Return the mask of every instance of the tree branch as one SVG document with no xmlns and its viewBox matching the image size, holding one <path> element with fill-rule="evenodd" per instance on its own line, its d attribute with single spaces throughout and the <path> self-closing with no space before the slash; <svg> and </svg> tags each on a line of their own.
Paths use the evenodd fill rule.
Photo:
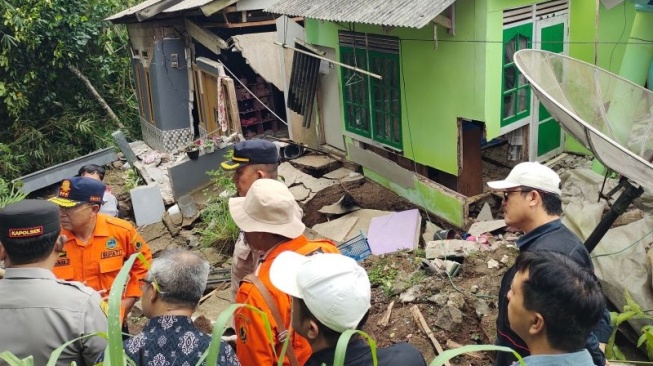
<svg viewBox="0 0 653 366">
<path fill-rule="evenodd" d="M 120 120 L 110 107 L 102 97 L 97 91 L 91 83 L 89 79 L 78 69 L 72 65 L 67 65 L 68 69 L 84 83 L 87 88 L 105 111 L 106 111 L 109 116 L 116 124 L 119 129 L 123 129 L 124 127 Z"/>
</svg>

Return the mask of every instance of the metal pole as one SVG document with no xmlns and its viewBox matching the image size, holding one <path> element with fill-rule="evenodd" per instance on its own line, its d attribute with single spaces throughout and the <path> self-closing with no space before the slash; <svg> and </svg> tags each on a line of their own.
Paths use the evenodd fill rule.
<svg viewBox="0 0 653 366">
<path fill-rule="evenodd" d="M 297 52 L 329 62 L 333 63 L 345 68 L 373 77 L 377 79 L 382 80 L 382 76 L 359 68 L 335 61 L 322 56 L 295 48 L 283 43 L 275 41 L 274 44 L 281 46 L 281 47 L 290 49 Z"/>
<path fill-rule="evenodd" d="M 629 183 L 626 178 L 621 178 L 620 185 L 626 187 L 625 191 L 624 191 L 610 208 L 610 209 L 603 217 L 600 222 L 584 243 L 585 246 L 590 253 L 592 252 L 617 218 L 624 213 L 633 201 L 643 194 L 643 187 L 636 187 Z"/>
</svg>

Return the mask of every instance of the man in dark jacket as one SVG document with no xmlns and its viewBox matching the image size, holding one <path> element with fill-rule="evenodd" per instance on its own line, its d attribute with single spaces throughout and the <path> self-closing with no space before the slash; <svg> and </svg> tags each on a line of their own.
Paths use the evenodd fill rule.
<svg viewBox="0 0 653 366">
<path fill-rule="evenodd" d="M 333 365 L 337 343 L 342 333 L 347 330 L 360 329 L 366 321 L 370 307 L 371 291 L 369 279 L 364 269 L 351 258 L 338 254 L 329 254 L 323 253 L 305 256 L 292 252 L 283 252 L 273 262 L 270 272 L 270 280 L 275 287 L 293 297 L 292 314 L 292 329 L 308 340 L 312 349 L 312 354 L 304 366 Z M 424 358 L 416 348 L 407 343 L 400 343 L 376 351 L 379 366 L 426 366 Z M 344 366 L 365 366 L 372 365 L 372 354 L 369 345 L 354 335 L 346 347 Z"/>
<path fill-rule="evenodd" d="M 488 182 L 488 186 L 494 190 L 503 192 L 504 198 L 503 203 L 505 220 L 507 225 L 523 230 L 525 234 L 517 240 L 516 244 L 520 251 L 554 251 L 566 255 L 584 267 L 593 271 L 593 264 L 588 252 L 579 238 L 561 223 L 562 206 L 560 196 L 560 179 L 554 171 L 543 165 L 533 162 L 524 162 L 515 166 L 505 180 Z M 508 303 L 507 295 L 516 272 L 514 265 L 504 274 L 499 293 L 497 325 L 497 345 L 506 346 L 514 349 L 524 357 L 531 354 L 524 341 L 516 334 L 511 329 L 507 314 Z M 610 322 L 608 309 L 587 340 L 586 346 L 596 366 L 605 366 L 605 357 L 599 343 L 607 343 L 612 329 Z M 517 361 L 511 353 L 499 352 L 495 361 L 495 366 L 507 366 Z"/>
</svg>

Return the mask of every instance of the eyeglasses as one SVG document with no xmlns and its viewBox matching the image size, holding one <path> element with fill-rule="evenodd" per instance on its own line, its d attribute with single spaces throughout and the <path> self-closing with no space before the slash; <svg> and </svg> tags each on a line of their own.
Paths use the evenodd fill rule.
<svg viewBox="0 0 653 366">
<path fill-rule="evenodd" d="M 141 287 L 142 289 L 145 285 L 146 284 L 152 284 L 152 286 L 154 289 L 156 291 L 160 293 L 164 293 L 164 292 L 160 290 L 160 287 L 156 281 L 156 280 L 141 279 L 137 280 L 141 283 Z"/>
<path fill-rule="evenodd" d="M 508 200 L 509 196 L 510 193 L 517 192 L 523 192 L 523 190 L 521 189 L 517 190 L 509 190 L 503 191 L 503 198 L 506 202 Z"/>
</svg>

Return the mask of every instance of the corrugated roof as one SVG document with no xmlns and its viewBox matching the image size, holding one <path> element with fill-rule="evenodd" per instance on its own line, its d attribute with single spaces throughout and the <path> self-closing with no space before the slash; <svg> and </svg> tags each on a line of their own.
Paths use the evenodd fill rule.
<svg viewBox="0 0 653 366">
<path fill-rule="evenodd" d="M 167 0 L 147 0 L 145 1 L 109 17 L 105 20 L 113 21 L 134 16 L 139 12 L 153 5 L 163 2 Z M 180 11 L 195 9 L 205 5 L 215 0 L 183 0 L 177 4 L 169 7 L 161 11 L 165 13 L 170 13 Z"/>
<path fill-rule="evenodd" d="M 336 22 L 348 22 L 412 28 L 422 28 L 448 7 L 456 0 L 281 0 L 265 10 L 272 13 L 303 17 Z"/>
</svg>

